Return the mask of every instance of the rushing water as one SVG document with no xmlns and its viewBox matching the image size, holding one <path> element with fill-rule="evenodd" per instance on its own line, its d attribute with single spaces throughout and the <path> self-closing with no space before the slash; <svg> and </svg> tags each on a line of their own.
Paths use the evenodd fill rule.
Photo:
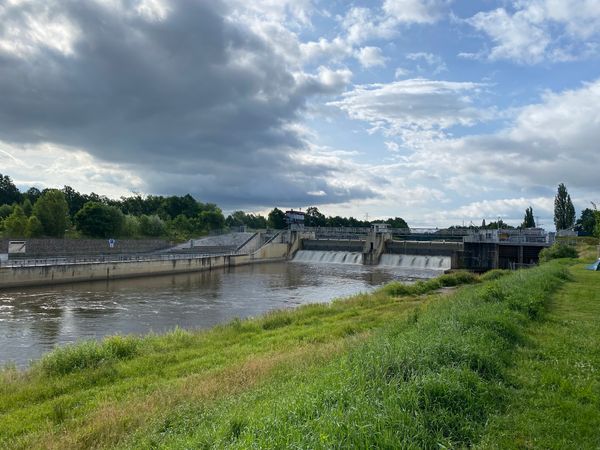
<svg viewBox="0 0 600 450">
<path fill-rule="evenodd" d="M 62 345 L 84 339 L 95 339 L 114 334 L 141 334 L 167 331 L 177 326 L 188 329 L 205 328 L 234 319 L 259 315 L 269 310 L 293 307 L 310 302 L 326 302 L 332 299 L 370 290 L 393 279 L 409 280 L 434 276 L 439 272 L 385 268 L 343 264 L 317 264 L 293 262 L 252 265 L 226 270 L 105 282 L 95 282 L 0 291 L 0 364 L 13 362 L 22 367 L 58 345 Z"/>
</svg>

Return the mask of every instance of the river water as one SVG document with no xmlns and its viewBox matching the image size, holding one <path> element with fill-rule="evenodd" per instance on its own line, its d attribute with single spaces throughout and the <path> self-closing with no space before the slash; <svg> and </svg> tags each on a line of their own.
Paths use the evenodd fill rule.
<svg viewBox="0 0 600 450">
<path fill-rule="evenodd" d="M 317 264 L 293 262 L 261 264 L 207 272 L 100 282 L 81 283 L 66 285 L 0 291 L 0 365 L 11 363 L 24 367 L 56 346 L 87 339 L 99 339 L 107 335 L 159 333 L 178 327 L 189 329 L 207 328 L 233 319 L 259 315 L 271 310 L 294 307 L 306 303 L 327 302 L 333 299 L 371 290 L 394 279 L 405 281 L 435 276 L 441 272 L 387 268 L 347 264 Z"/>
</svg>

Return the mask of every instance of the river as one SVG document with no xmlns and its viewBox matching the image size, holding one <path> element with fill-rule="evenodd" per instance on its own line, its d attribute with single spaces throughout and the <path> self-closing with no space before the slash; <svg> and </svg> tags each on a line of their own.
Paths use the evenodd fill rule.
<svg viewBox="0 0 600 450">
<path fill-rule="evenodd" d="M 0 291 L 0 365 L 13 362 L 19 367 L 24 367 L 56 346 L 87 339 L 99 339 L 107 335 L 159 333 L 178 327 L 189 329 L 207 328 L 233 319 L 259 315 L 274 309 L 289 308 L 308 303 L 327 302 L 333 299 L 371 290 L 394 279 L 407 281 L 434 276 L 441 272 L 386 268 L 346 264 L 317 264 L 293 262 L 262 264 L 205 272 L 102 282 L 80 283 L 47 287 L 27 288 Z"/>
</svg>

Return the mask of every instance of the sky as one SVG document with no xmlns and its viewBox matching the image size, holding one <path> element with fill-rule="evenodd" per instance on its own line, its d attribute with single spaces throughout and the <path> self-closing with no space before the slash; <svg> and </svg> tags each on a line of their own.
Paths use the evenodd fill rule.
<svg viewBox="0 0 600 450">
<path fill-rule="evenodd" d="M 558 183 L 565 183 L 578 213 L 600 199 L 600 0 L 383 0 L 379 1 L 299 0 L 0 0 L 0 173 L 10 176 L 20 189 L 71 186 L 83 193 L 95 192 L 117 198 L 135 193 L 165 195 L 190 193 L 200 201 L 217 203 L 226 211 L 267 212 L 274 207 L 298 209 L 316 205 L 324 214 L 367 218 L 403 217 L 412 226 L 479 225 L 483 219 L 519 224 L 528 205 L 543 227 L 552 228 L 553 202 Z"/>
</svg>

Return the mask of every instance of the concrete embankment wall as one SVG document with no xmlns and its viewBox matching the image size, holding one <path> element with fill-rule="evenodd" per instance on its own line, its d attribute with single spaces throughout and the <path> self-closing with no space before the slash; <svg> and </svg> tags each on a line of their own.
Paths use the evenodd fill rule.
<svg viewBox="0 0 600 450">
<path fill-rule="evenodd" d="M 285 260 L 288 253 L 288 244 L 269 244 L 253 254 L 245 255 L 215 256 L 208 256 L 200 258 L 191 258 L 156 260 L 108 262 L 22 267 L 0 267 L 0 288 L 61 284 L 84 281 L 110 280 L 114 279 L 173 274 L 202 271 L 239 266 L 247 264 Z"/>
<path fill-rule="evenodd" d="M 167 248 L 172 245 L 167 241 L 159 239 L 142 239 L 138 240 L 130 239 L 116 240 L 113 248 L 110 247 L 107 239 L 23 239 L 26 243 L 26 254 L 14 255 L 22 257 L 31 258 L 51 256 L 52 257 L 60 256 L 83 255 L 137 253 L 149 252 Z M 17 239 L 0 239 L 0 253 L 8 253 L 8 241 Z"/>
</svg>

